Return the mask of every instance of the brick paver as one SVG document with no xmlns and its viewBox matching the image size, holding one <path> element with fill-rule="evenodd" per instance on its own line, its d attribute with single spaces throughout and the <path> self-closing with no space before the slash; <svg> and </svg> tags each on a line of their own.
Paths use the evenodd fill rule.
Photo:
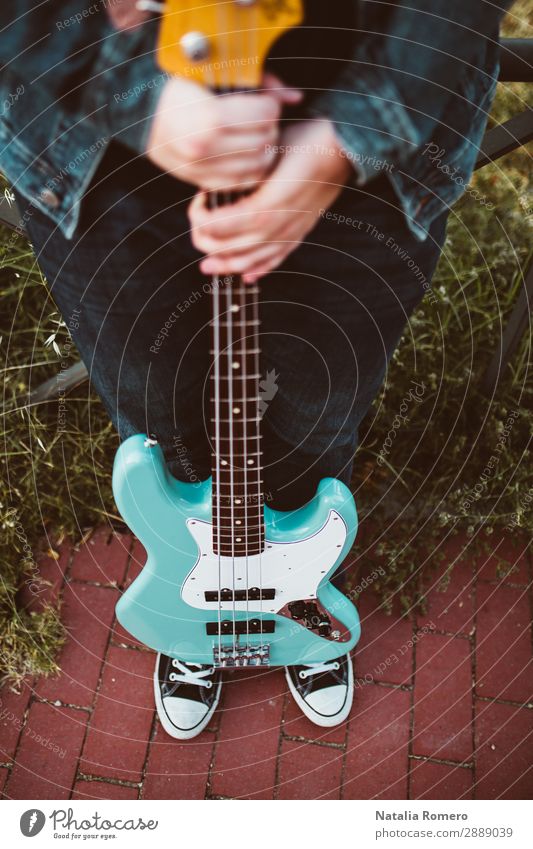
<svg viewBox="0 0 533 849">
<path fill-rule="evenodd" d="M 60 675 L 34 681 L 27 679 L 17 693 L 0 687 L 0 792 L 8 799 L 70 799 L 406 799 L 531 798 L 533 783 L 533 684 L 531 628 L 531 562 L 522 537 L 488 540 L 516 566 L 502 573 L 493 554 L 472 555 L 472 539 L 461 537 L 441 543 L 445 561 L 432 573 L 422 570 L 421 579 L 427 596 L 426 609 L 401 617 L 396 606 L 388 616 L 371 590 L 364 590 L 358 603 L 364 633 L 353 658 L 357 683 L 350 721 L 333 729 L 320 729 L 303 717 L 289 695 L 282 669 L 227 676 L 220 706 L 209 729 L 193 741 L 180 743 L 168 737 L 155 717 L 152 680 L 154 653 L 135 641 L 114 619 L 115 601 L 141 570 L 147 556 L 138 540 L 100 528 L 77 550 L 63 544 L 57 556 L 40 555 L 38 566 L 50 585 L 42 593 L 23 586 L 20 601 L 30 611 L 62 594 L 62 618 L 69 634 L 59 657 Z M 360 575 L 372 564 L 356 558 Z"/>
<path fill-rule="evenodd" d="M 413 750 L 414 754 L 466 762 L 472 755 L 472 660 L 470 642 L 465 639 L 436 634 L 426 634 L 417 645 L 417 667 L 414 694 L 414 731 Z"/>
<path fill-rule="evenodd" d="M 410 799 L 448 799 L 452 800 L 473 798 L 473 769 L 425 760 L 413 760 L 411 764 L 410 787 Z"/>
<path fill-rule="evenodd" d="M 407 776 L 411 694 L 406 690 L 369 684 L 356 689 L 356 696 L 348 731 L 346 762 L 343 787 L 343 798 L 348 799 L 407 799 Z"/>
<path fill-rule="evenodd" d="M 533 780 L 533 709 L 522 708 L 511 705 L 478 701 L 476 707 L 476 741 L 477 747 L 475 796 L 479 799 L 507 798 L 512 799 L 531 799 Z"/>
<path fill-rule="evenodd" d="M 205 731 L 198 737 L 188 743 L 181 743 L 168 737 L 158 722 L 155 738 L 150 745 L 150 750 L 143 787 L 142 797 L 146 799 L 204 799 L 206 795 L 208 774 L 212 759 L 215 736 L 212 732 Z"/>
<path fill-rule="evenodd" d="M 36 687 L 37 693 L 40 697 L 88 707 L 92 705 L 100 673 L 102 660 L 109 637 L 109 631 L 114 615 L 114 609 L 119 596 L 116 589 L 95 586 L 85 583 L 72 582 L 66 585 L 64 592 L 63 620 L 68 630 L 67 640 L 60 654 L 58 661 L 61 671 L 59 675 L 42 680 Z"/>
<path fill-rule="evenodd" d="M 343 750 L 336 748 L 285 740 L 282 745 L 280 757 L 279 782 L 278 799 L 340 799 L 343 758 Z"/>
<path fill-rule="evenodd" d="M 426 593 L 426 612 L 417 614 L 417 622 L 419 626 L 452 633 L 471 634 L 474 626 L 474 568 L 469 554 L 461 549 L 456 552 L 455 563 L 450 571 L 450 562 L 444 562 L 435 573 L 431 573 L 428 577 L 423 576 L 423 586 Z"/>
<path fill-rule="evenodd" d="M 133 541 L 131 535 L 112 533 L 106 528 L 101 528 L 94 532 L 91 536 L 80 548 L 73 559 L 70 575 L 74 579 L 84 581 L 91 581 L 103 584 L 121 584 L 124 579 L 129 559 L 129 552 Z"/>
<path fill-rule="evenodd" d="M 140 782 L 154 715 L 153 694 L 153 671 L 155 654 L 146 652 L 132 651 L 111 646 L 106 657 L 106 663 L 94 710 L 92 715 L 79 769 L 83 774 L 114 778 L 134 782 Z"/>
<path fill-rule="evenodd" d="M 533 660 L 531 650 L 531 613 L 529 593 L 526 589 L 480 583 L 477 590 L 478 613 L 477 617 L 476 654 L 476 691 L 479 695 L 526 702 L 533 698 Z"/>
<path fill-rule="evenodd" d="M 139 789 L 136 787 L 126 786 L 115 783 L 94 780 L 88 781 L 80 780 L 75 783 L 72 795 L 73 800 L 101 799 L 118 800 L 134 800 L 139 798 Z"/>
<path fill-rule="evenodd" d="M 86 730 L 88 716 L 85 711 L 35 702 L 31 706 L 18 750 L 15 764 L 6 786 L 6 793 L 9 798 L 18 799 L 68 799 L 76 776 L 77 765 Z"/>
<path fill-rule="evenodd" d="M 233 674 L 226 683 L 218 740 L 211 779 L 212 794 L 239 798 L 269 799 L 273 797 L 283 704 L 286 682 L 281 670 L 271 670 L 267 672 Z"/>
<path fill-rule="evenodd" d="M 380 601 L 372 592 L 363 594 L 358 604 L 361 621 L 362 634 L 355 653 L 355 664 L 357 676 L 378 682 L 384 681 L 399 684 L 409 684 L 412 676 L 412 646 L 410 642 L 413 635 L 413 627 L 409 618 L 402 618 L 397 615 L 387 615 Z"/>
<path fill-rule="evenodd" d="M 9 776 L 9 770 L 5 767 L 0 767 L 0 798 L 3 798 L 3 794 L 2 792 L 4 788 L 6 782 Z"/>
</svg>

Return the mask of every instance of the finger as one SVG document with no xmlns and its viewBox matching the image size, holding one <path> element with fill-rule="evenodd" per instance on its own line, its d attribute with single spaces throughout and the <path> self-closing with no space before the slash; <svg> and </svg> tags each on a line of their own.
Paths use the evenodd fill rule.
<svg viewBox="0 0 533 849">
<path fill-rule="evenodd" d="M 243 127 L 239 133 L 234 132 L 221 135 L 217 149 L 237 155 L 244 151 L 253 151 L 263 154 L 267 150 L 278 142 L 278 133 L 274 125 L 264 131 L 251 130 L 247 127 Z"/>
<path fill-rule="evenodd" d="M 191 239 L 196 249 L 209 256 L 223 256 L 232 255 L 264 243 L 264 237 L 260 234 L 251 232 L 240 235 L 236 235 L 230 240 L 222 240 L 214 239 L 207 233 L 200 229 L 193 228 L 191 231 Z"/>
<path fill-rule="evenodd" d="M 250 273 L 255 267 L 271 267 L 276 264 L 276 258 L 282 255 L 284 246 L 276 243 L 265 244 L 260 243 L 254 247 L 238 253 L 230 251 L 220 255 L 211 255 L 200 263 L 200 270 L 206 274 L 243 274 Z"/>
<path fill-rule="evenodd" d="M 221 240 L 231 238 L 237 231 L 238 233 L 257 231 L 261 228 L 261 218 L 259 213 L 253 213 L 248 199 L 244 198 L 228 205 L 210 209 L 206 203 L 205 192 L 195 196 L 188 209 L 189 220 L 193 228 L 205 233 L 214 239 Z"/>
<path fill-rule="evenodd" d="M 280 98 L 270 93 L 244 93 L 246 94 L 220 95 L 224 99 L 221 103 L 223 119 L 220 124 L 229 130 L 231 126 L 239 128 L 245 126 L 259 129 L 265 125 L 270 125 L 278 120 L 281 111 Z"/>
<path fill-rule="evenodd" d="M 247 285 L 252 284 L 256 282 L 263 277 L 269 274 L 273 270 L 268 266 L 260 266 L 250 271 L 252 272 L 242 275 L 241 274 L 243 282 Z"/>
<path fill-rule="evenodd" d="M 281 265 L 288 254 L 291 250 L 276 250 L 276 251 L 262 258 L 251 255 L 246 258 L 246 262 L 242 261 L 236 261 L 232 263 L 227 263 L 229 267 L 237 265 L 241 266 L 233 271 L 229 270 L 222 272 L 227 275 L 234 273 L 240 274 L 246 282 L 253 282 L 256 274 L 262 276 L 273 271 Z"/>
<path fill-rule="evenodd" d="M 289 246 L 289 247 L 275 255 L 272 256 L 269 261 L 253 266 L 248 271 L 241 275 L 243 280 L 247 285 L 255 282 L 259 279 L 275 271 L 284 261 L 290 253 L 294 250 L 296 246 Z"/>
<path fill-rule="evenodd" d="M 200 170 L 194 179 L 189 180 L 195 183 L 201 189 L 210 193 L 248 193 L 256 189 L 266 177 L 265 168 L 257 168 L 251 169 L 247 174 L 235 174 L 232 169 L 227 170 L 220 168 L 214 175 L 208 172 L 206 176 L 203 170 Z"/>
<path fill-rule="evenodd" d="M 197 169 L 200 175 L 204 173 L 205 179 L 212 181 L 232 181 L 235 185 L 245 182 L 257 183 L 264 178 L 271 163 L 271 156 L 255 151 L 243 151 L 238 158 L 233 154 L 218 155 L 208 158 L 197 164 Z"/>
<path fill-rule="evenodd" d="M 211 215 L 220 212 L 223 216 L 231 215 L 233 205 L 210 210 L 208 198 L 206 193 L 201 192 L 195 196 L 189 206 L 188 215 L 191 226 L 191 239 L 195 247 L 205 254 L 219 253 L 231 246 L 231 250 L 241 250 L 261 241 L 261 236 L 258 231 L 253 229 L 247 216 L 232 217 L 232 222 L 227 229 L 227 234 L 225 238 L 218 238 L 211 233 Z"/>
<path fill-rule="evenodd" d="M 303 98 L 303 91 L 292 87 L 288 87 L 274 74 L 268 72 L 264 74 L 262 83 L 265 90 L 277 97 L 282 103 L 291 104 L 298 104 Z"/>
</svg>

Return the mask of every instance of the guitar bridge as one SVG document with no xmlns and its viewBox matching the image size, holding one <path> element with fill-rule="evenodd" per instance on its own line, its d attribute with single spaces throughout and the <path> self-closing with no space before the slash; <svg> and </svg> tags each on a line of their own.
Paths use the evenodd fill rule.
<svg viewBox="0 0 533 849">
<path fill-rule="evenodd" d="M 256 646 L 243 646 L 236 644 L 232 645 L 214 646 L 214 667 L 220 668 L 268 667 L 270 664 L 270 646 L 267 644 Z"/>
<path fill-rule="evenodd" d="M 220 591 L 216 590 L 208 590 L 204 592 L 204 597 L 207 602 L 220 602 L 270 600 L 275 599 L 275 589 L 271 588 L 265 588 L 251 587 L 253 588 L 241 590 L 237 589 L 233 590 L 229 588 L 222 588 Z"/>
</svg>

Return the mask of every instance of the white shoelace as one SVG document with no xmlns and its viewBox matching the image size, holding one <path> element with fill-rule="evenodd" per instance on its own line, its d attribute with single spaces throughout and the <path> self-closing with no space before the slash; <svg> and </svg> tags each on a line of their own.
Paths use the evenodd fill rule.
<svg viewBox="0 0 533 849">
<path fill-rule="evenodd" d="M 300 670 L 299 675 L 300 679 L 304 680 L 316 674 L 331 671 L 336 671 L 340 669 L 340 665 L 338 661 L 333 661 L 328 663 L 314 664 L 306 664 L 306 669 Z"/>
<path fill-rule="evenodd" d="M 172 660 L 172 666 L 180 671 L 177 673 L 171 672 L 168 679 L 173 682 L 177 682 L 209 688 L 212 688 L 212 682 L 204 679 L 215 671 L 213 666 L 203 670 L 202 665 L 193 663 L 186 665 L 174 657 Z M 194 666 L 198 667 L 198 671 L 193 671 L 189 666 Z"/>
</svg>

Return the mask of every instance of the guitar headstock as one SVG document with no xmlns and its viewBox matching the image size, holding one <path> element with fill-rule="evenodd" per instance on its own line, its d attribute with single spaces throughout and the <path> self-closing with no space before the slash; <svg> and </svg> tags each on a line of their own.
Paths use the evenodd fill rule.
<svg viewBox="0 0 533 849">
<path fill-rule="evenodd" d="M 161 22 L 158 47 L 158 62 L 163 71 L 202 83 L 211 88 L 225 89 L 254 88 L 260 85 L 265 60 L 274 41 L 287 30 L 298 25 L 302 18 L 302 0 L 192 0 L 166 0 Z"/>
</svg>

